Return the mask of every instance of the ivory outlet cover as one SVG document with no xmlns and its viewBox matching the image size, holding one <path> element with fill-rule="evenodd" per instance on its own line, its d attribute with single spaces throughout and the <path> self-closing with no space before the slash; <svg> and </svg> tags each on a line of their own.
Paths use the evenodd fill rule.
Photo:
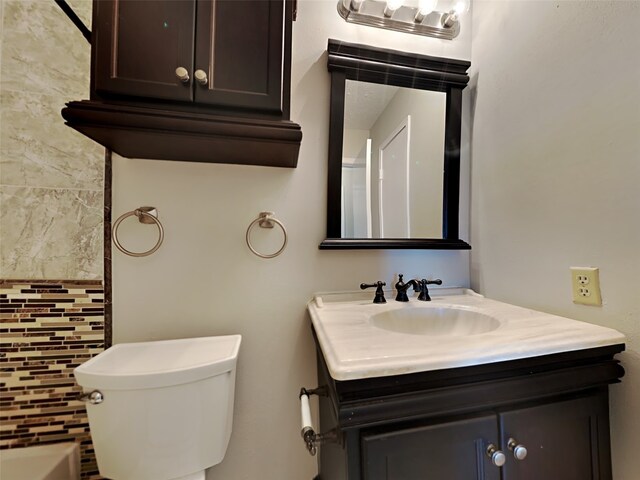
<svg viewBox="0 0 640 480">
<path fill-rule="evenodd" d="M 599 269 L 596 267 L 570 267 L 572 278 L 572 282 L 573 302 L 577 304 L 591 305 L 596 306 L 601 306 L 602 302 L 599 279 Z"/>
</svg>

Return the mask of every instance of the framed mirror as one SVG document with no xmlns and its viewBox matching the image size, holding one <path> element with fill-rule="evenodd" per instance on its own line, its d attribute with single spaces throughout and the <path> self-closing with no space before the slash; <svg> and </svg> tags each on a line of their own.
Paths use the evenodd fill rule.
<svg viewBox="0 0 640 480">
<path fill-rule="evenodd" d="M 467 86 L 469 62 L 407 53 L 332 40 L 328 42 L 328 68 L 331 74 L 331 89 L 328 184 L 327 237 L 320 245 L 320 249 L 367 249 L 390 248 L 425 249 L 470 249 L 470 245 L 459 239 L 459 219 L 460 146 L 462 91 Z"/>
</svg>

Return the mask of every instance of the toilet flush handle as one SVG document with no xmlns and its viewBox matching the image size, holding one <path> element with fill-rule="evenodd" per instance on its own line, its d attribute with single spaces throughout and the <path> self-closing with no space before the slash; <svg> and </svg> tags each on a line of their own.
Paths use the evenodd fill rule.
<svg viewBox="0 0 640 480">
<path fill-rule="evenodd" d="M 104 398 L 103 394 L 99 390 L 95 390 L 89 393 L 83 393 L 78 396 L 78 400 L 89 403 L 95 405 L 99 404 L 103 402 Z"/>
</svg>

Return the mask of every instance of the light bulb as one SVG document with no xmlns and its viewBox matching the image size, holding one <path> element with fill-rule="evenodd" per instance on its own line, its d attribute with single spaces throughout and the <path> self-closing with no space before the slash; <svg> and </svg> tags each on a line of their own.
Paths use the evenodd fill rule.
<svg viewBox="0 0 640 480">
<path fill-rule="evenodd" d="M 385 17 L 390 18 L 396 10 L 402 6 L 404 0 L 387 0 L 385 8 L 383 13 Z"/>
<path fill-rule="evenodd" d="M 446 28 L 450 28 L 457 24 L 459 15 L 465 13 L 469 10 L 470 6 L 470 0 L 456 0 L 453 9 L 449 13 L 442 15 L 441 22 L 442 26 Z"/>
<path fill-rule="evenodd" d="M 420 0 L 418 10 L 421 15 L 427 15 L 433 11 L 436 10 L 437 0 Z"/>
<path fill-rule="evenodd" d="M 469 10 L 470 6 L 470 0 L 456 0 L 452 12 L 458 15 L 465 13 Z"/>
</svg>

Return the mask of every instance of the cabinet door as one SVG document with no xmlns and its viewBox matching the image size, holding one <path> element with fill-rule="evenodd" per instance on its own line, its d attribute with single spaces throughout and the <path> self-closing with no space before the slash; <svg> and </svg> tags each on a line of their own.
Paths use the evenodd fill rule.
<svg viewBox="0 0 640 480">
<path fill-rule="evenodd" d="M 195 99 L 197 103 L 269 112 L 278 114 L 282 113 L 284 55 L 285 19 L 285 0 L 199 0 L 197 11 L 196 55 L 195 68 L 206 72 L 207 84 L 196 84 Z"/>
<path fill-rule="evenodd" d="M 607 394 L 603 393 L 595 396 L 517 410 L 501 414 L 501 445 L 508 458 L 504 468 L 504 480 L 611 480 L 611 472 Z M 506 446 L 510 437 L 527 448 L 527 457 L 522 460 L 516 460 Z"/>
<path fill-rule="evenodd" d="M 94 87 L 99 95 L 112 94 L 186 101 L 191 101 L 193 96 L 192 81 L 183 82 L 176 76 L 176 68 L 184 67 L 191 78 L 193 70 L 193 50 L 195 19 L 195 0 L 94 0 L 94 13 Z"/>
<path fill-rule="evenodd" d="M 490 415 L 409 429 L 362 436 L 363 478 L 369 480 L 500 480 L 500 469 L 493 465 L 485 453 L 486 447 L 491 443 L 497 444 L 498 429 L 496 415 Z"/>
</svg>

